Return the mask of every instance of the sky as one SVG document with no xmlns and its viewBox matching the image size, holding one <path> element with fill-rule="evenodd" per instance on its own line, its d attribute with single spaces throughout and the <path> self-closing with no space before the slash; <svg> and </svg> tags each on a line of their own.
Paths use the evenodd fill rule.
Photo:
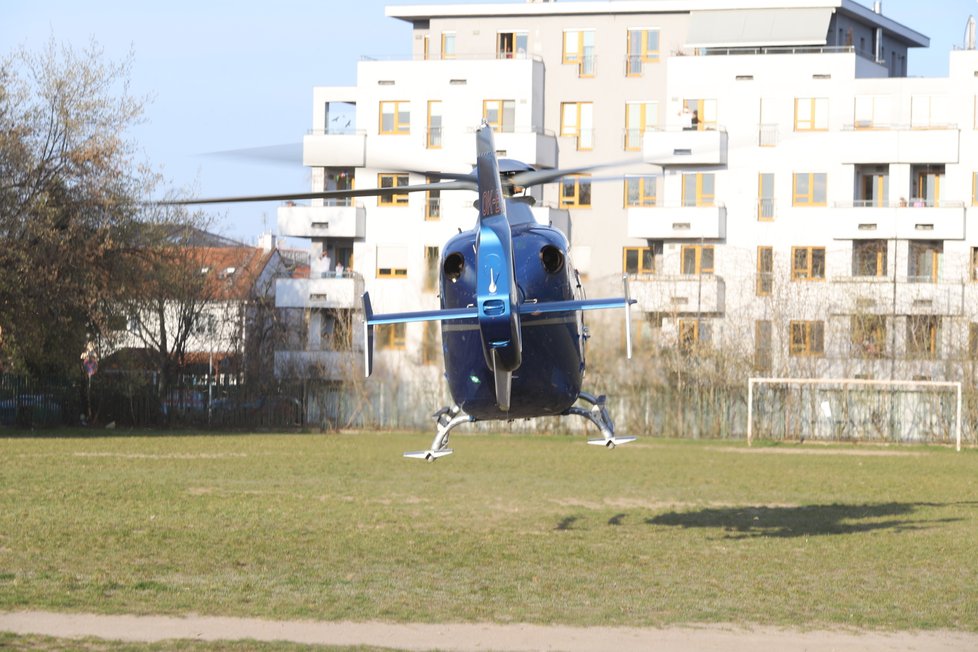
<svg viewBox="0 0 978 652">
<path fill-rule="evenodd" d="M 312 126 L 312 90 L 314 86 L 356 86 L 356 62 L 363 56 L 378 58 L 409 58 L 411 50 L 411 24 L 384 16 L 385 5 L 471 3 L 477 0 L 276 0 L 170 0 L 164 4 L 117 0 L 0 0 L 0 58 L 19 46 L 38 51 L 52 39 L 81 51 L 93 40 L 103 48 L 106 60 L 121 61 L 132 53 L 132 94 L 148 98 L 144 122 L 133 129 L 132 136 L 144 161 L 160 172 L 179 194 L 205 196 L 307 192 L 310 188 L 310 176 L 299 160 L 299 143 Z M 977 0 L 883 0 L 883 14 L 931 38 L 931 48 L 911 50 L 908 66 L 910 76 L 946 76 L 951 47 L 962 45 L 968 15 L 978 16 Z M 252 245 L 262 231 L 276 232 L 276 203 L 230 205 L 214 210 L 217 232 Z M 280 146 L 279 154 L 293 153 L 289 160 L 271 161 L 216 153 Z M 495 3 L 525 0 L 490 0 Z M 870 7 L 872 0 L 859 0 Z"/>
</svg>

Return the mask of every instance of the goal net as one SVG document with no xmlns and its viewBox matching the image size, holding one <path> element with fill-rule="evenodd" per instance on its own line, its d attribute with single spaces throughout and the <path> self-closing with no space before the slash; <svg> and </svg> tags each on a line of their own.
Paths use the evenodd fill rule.
<svg viewBox="0 0 978 652">
<path fill-rule="evenodd" d="M 961 382 L 844 379 L 749 378 L 747 438 L 749 446 L 755 437 L 771 440 L 891 441 L 925 443 L 954 441 L 960 451 L 962 398 Z"/>
</svg>

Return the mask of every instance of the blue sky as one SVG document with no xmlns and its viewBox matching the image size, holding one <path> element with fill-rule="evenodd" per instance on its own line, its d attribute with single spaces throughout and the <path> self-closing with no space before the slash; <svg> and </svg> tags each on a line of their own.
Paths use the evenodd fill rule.
<svg viewBox="0 0 978 652">
<path fill-rule="evenodd" d="M 309 175 L 298 163 L 270 165 L 212 156 L 207 153 L 299 142 L 312 125 L 312 88 L 317 85 L 346 86 L 356 83 L 356 62 L 363 56 L 404 58 L 410 54 L 410 24 L 384 16 L 384 6 L 404 4 L 455 4 L 472 0 L 428 0 L 415 2 L 371 0 L 279 0 L 275 3 L 246 0 L 170 0 L 166 3 L 96 0 L 3 0 L 0 10 L 0 55 L 21 44 L 36 50 L 51 38 L 81 49 L 93 39 L 104 48 L 106 57 L 117 61 L 133 50 L 132 92 L 150 97 L 145 122 L 132 132 L 146 160 L 177 187 L 205 196 L 309 191 Z M 884 14 L 932 38 L 930 51 L 911 51 L 908 73 L 915 76 L 942 76 L 947 74 L 948 50 L 962 43 L 968 15 L 978 15 L 976 0 L 882 0 Z M 275 230 L 275 203 L 231 206 L 217 209 L 221 233 L 251 243 L 262 230 Z"/>
</svg>

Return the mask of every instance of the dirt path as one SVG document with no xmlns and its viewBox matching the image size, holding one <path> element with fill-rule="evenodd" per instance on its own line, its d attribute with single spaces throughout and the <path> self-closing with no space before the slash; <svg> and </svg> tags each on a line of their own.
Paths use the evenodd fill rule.
<svg viewBox="0 0 978 652">
<path fill-rule="evenodd" d="M 947 631 L 912 633 L 859 633 L 836 631 L 803 632 L 766 627 L 747 629 L 730 626 L 709 626 L 690 628 L 581 628 L 557 626 L 474 624 L 440 625 L 263 620 L 247 618 L 213 617 L 119 616 L 26 611 L 0 614 L 0 630 L 20 634 L 36 634 L 68 638 L 91 637 L 134 642 L 151 642 L 169 639 L 286 641 L 306 644 L 363 645 L 411 650 L 506 651 L 510 652 L 539 651 L 591 652 L 597 650 L 657 652 L 743 652 L 795 650 L 809 652 L 959 652 L 963 650 L 978 650 L 978 635 Z"/>
</svg>

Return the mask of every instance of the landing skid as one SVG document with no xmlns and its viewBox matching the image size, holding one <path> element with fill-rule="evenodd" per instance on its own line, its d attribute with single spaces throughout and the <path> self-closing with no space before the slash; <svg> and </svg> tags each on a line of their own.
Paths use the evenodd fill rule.
<svg viewBox="0 0 978 652">
<path fill-rule="evenodd" d="M 602 446 L 610 449 L 636 440 L 635 436 L 616 436 L 614 432 L 614 424 L 605 406 L 606 399 L 604 395 L 596 397 L 586 392 L 581 392 L 578 399 L 593 405 L 590 409 L 574 406 L 565 411 L 563 415 L 578 415 L 590 421 L 601 431 L 602 438 L 588 438 L 587 443 L 591 445 Z"/>
<path fill-rule="evenodd" d="M 597 397 L 585 392 L 581 392 L 578 399 L 591 404 L 591 409 L 575 406 L 566 410 L 562 415 L 575 415 L 583 417 L 597 426 L 601 433 L 602 438 L 588 438 L 587 444 L 612 448 L 637 440 L 635 436 L 615 436 L 614 431 L 614 424 L 605 406 L 606 398 L 603 394 Z M 458 405 L 441 409 L 433 415 L 437 431 L 429 450 L 405 452 L 403 457 L 426 460 L 430 462 L 454 453 L 448 446 L 450 432 L 457 426 L 476 421 L 474 417 L 464 414 Z"/>
<path fill-rule="evenodd" d="M 430 462 L 453 453 L 453 449 L 447 448 L 450 431 L 459 425 L 476 421 L 473 417 L 462 413 L 457 405 L 441 409 L 432 416 L 435 418 L 437 431 L 429 450 L 421 451 L 405 452 L 403 457 L 426 460 Z"/>
</svg>

